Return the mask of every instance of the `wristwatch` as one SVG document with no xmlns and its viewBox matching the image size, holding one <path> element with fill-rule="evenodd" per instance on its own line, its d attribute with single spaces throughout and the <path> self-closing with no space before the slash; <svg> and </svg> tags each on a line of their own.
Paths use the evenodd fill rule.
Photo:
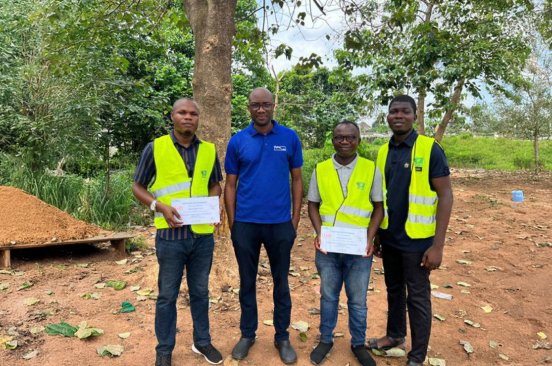
<svg viewBox="0 0 552 366">
<path fill-rule="evenodd" d="M 154 211 L 156 210 L 157 200 L 153 200 L 150 205 L 150 208 L 153 212 Z"/>
</svg>

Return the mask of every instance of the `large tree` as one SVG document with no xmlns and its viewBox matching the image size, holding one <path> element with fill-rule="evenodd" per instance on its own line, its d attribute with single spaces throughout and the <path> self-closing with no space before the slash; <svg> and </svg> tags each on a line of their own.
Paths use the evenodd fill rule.
<svg viewBox="0 0 552 366">
<path fill-rule="evenodd" d="M 458 108 L 464 91 L 478 97 L 482 83 L 492 90 L 506 90 L 505 84 L 519 84 L 521 71 L 530 51 L 525 38 L 524 26 L 527 21 L 526 14 L 533 7 L 529 0 L 474 0 L 470 1 L 456 0 L 441 1 L 435 0 L 387 0 L 383 1 L 367 1 L 348 8 L 349 17 L 355 27 L 347 32 L 343 50 L 337 53 L 340 62 L 345 68 L 362 67 L 367 68 L 367 88 L 383 103 L 387 102 L 394 93 L 412 91 L 418 95 L 418 129 L 424 134 L 424 113 L 427 102 L 425 97 L 431 94 L 433 98 L 432 113 L 441 116 L 435 137 L 441 139 L 449 122 Z"/>
</svg>

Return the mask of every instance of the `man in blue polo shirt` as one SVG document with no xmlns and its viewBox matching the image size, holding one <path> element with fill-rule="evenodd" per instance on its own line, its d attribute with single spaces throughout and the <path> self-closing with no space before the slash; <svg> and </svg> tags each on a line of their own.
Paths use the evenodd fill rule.
<svg viewBox="0 0 552 366">
<path fill-rule="evenodd" d="M 432 317 L 431 304 L 430 272 L 440 266 L 442 259 L 446 232 L 450 217 L 453 200 L 449 169 L 445 155 L 440 145 L 431 138 L 417 134 L 412 125 L 416 119 L 416 103 L 409 95 L 399 95 L 390 102 L 387 121 L 393 134 L 389 143 L 382 146 L 378 154 L 377 165 L 383 175 L 383 185 L 385 216 L 379 230 L 379 244 L 376 244 L 375 254 L 382 256 L 387 290 L 388 311 L 386 336 L 368 339 L 368 348 L 384 351 L 394 347 L 405 348 L 407 307 L 410 325 L 412 343 L 407 362 L 407 366 L 421 366 L 425 360 L 429 343 Z"/>
<path fill-rule="evenodd" d="M 274 285 L 273 294 L 274 308 L 275 346 L 279 351 L 280 359 L 287 364 L 294 363 L 298 358 L 290 343 L 288 330 L 291 314 L 291 300 L 288 282 L 288 273 L 290 265 L 290 255 L 299 221 L 302 196 L 302 185 L 301 168 L 303 161 L 300 141 L 296 133 L 272 120 L 274 104 L 272 93 L 264 88 L 255 88 L 249 96 L 249 110 L 252 120 L 249 126 L 232 137 L 229 142 L 225 162 L 225 169 L 227 174 L 224 195 L 225 205 L 235 253 L 239 268 L 241 317 L 240 323 L 241 337 L 232 352 L 233 358 L 240 360 L 245 358 L 255 341 L 258 319 L 256 296 L 256 281 L 261 244 L 264 244 L 269 259 Z M 289 179 L 291 173 L 291 196 Z"/>
</svg>

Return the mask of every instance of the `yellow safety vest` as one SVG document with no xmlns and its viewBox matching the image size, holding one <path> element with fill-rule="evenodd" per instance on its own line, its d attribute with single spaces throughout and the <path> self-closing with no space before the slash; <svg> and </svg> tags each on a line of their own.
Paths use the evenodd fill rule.
<svg viewBox="0 0 552 366">
<path fill-rule="evenodd" d="M 156 169 L 156 178 L 150 190 L 156 200 L 170 206 L 172 199 L 180 198 L 203 197 L 208 196 L 208 185 L 211 173 L 214 165 L 216 154 L 215 144 L 204 141 L 200 141 L 192 178 L 189 177 L 185 164 L 170 135 L 165 135 L 154 140 L 153 147 L 154 160 Z M 190 226 L 194 233 L 201 234 L 210 234 L 214 232 L 214 226 L 209 224 L 195 224 Z M 161 213 L 156 211 L 154 221 L 156 229 L 165 229 L 170 227 Z"/>
<path fill-rule="evenodd" d="M 332 159 L 331 158 L 316 165 L 316 174 L 317 182 L 322 202 L 319 210 L 323 226 L 333 226 L 359 228 L 357 227 L 367 228 L 369 224 L 371 215 L 373 210 L 373 206 L 370 200 L 370 195 L 375 169 L 375 164 L 371 161 L 359 156 L 347 185 L 347 197 L 344 197 L 339 178 Z"/>
<path fill-rule="evenodd" d="M 409 199 L 408 214 L 405 226 L 406 233 L 410 238 L 415 239 L 429 238 L 435 235 L 436 225 L 436 216 L 438 200 L 437 193 L 431 189 L 429 175 L 429 171 L 431 151 L 435 140 L 429 137 L 419 135 L 416 140 L 412 149 L 410 168 L 411 168 L 411 178 L 409 188 Z M 384 218 L 380 226 L 383 230 L 388 228 L 387 195 L 385 168 L 389 147 L 389 143 L 385 143 L 379 150 L 377 160 L 377 165 L 383 176 L 383 180 L 382 184 L 384 199 Z"/>
</svg>

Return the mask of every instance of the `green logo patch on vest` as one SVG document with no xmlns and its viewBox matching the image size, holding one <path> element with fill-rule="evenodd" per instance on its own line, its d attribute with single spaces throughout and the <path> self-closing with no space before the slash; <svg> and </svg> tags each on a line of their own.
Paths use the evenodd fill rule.
<svg viewBox="0 0 552 366">
<path fill-rule="evenodd" d="M 364 182 L 356 182 L 357 189 L 363 191 L 365 189 L 366 183 Z"/>
<path fill-rule="evenodd" d="M 201 170 L 201 176 L 204 180 L 207 176 L 207 171 L 205 170 Z"/>
<path fill-rule="evenodd" d="M 421 172 L 424 164 L 424 157 L 415 157 L 414 160 L 414 165 L 415 169 L 417 172 Z"/>
</svg>

